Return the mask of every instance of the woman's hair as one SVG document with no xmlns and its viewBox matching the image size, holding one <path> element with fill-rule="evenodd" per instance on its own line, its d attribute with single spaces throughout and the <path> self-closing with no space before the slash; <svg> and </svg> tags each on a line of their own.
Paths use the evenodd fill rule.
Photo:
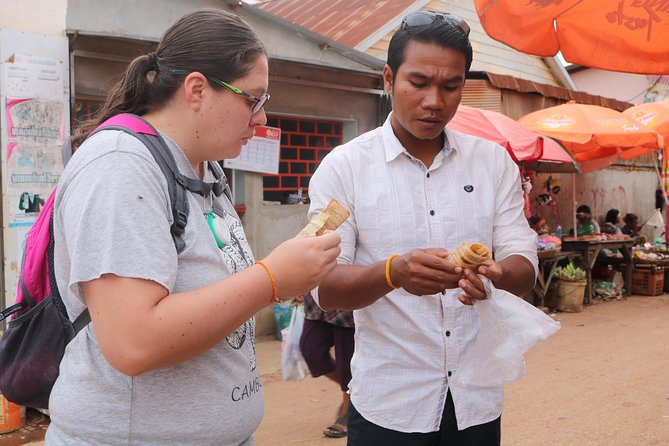
<svg viewBox="0 0 669 446">
<path fill-rule="evenodd" d="M 122 78 L 112 89 L 98 116 L 81 125 L 72 140 L 72 146 L 77 147 L 98 126 L 109 118 L 122 113 L 143 115 L 166 104 L 182 83 L 185 76 L 183 72 L 200 72 L 205 75 L 214 77 L 225 82 L 231 82 L 247 75 L 258 56 L 268 54 L 256 33 L 239 17 L 220 9 L 207 8 L 193 11 L 180 18 L 164 33 L 154 53 L 137 57 L 131 62 Z M 218 89 L 224 88 L 212 82 L 211 87 Z M 175 74 L 170 70 L 180 70 L 181 74 Z"/>
<path fill-rule="evenodd" d="M 615 225 L 617 222 L 620 211 L 616 209 L 610 209 L 607 213 L 605 218 L 605 222 L 607 222 L 611 223 Z"/>
<path fill-rule="evenodd" d="M 639 217 L 635 214 L 631 213 L 627 213 L 624 217 L 623 220 L 627 226 L 630 226 L 634 221 L 638 221 L 639 219 Z"/>
</svg>

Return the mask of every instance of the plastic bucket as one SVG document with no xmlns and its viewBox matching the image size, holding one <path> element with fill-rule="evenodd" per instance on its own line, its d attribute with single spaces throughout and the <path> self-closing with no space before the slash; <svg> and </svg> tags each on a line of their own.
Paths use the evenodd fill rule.
<svg viewBox="0 0 669 446">
<path fill-rule="evenodd" d="M 560 280 L 558 287 L 558 310 L 565 312 L 578 312 L 582 311 L 586 285 L 587 285 L 587 280 L 571 281 Z"/>
<path fill-rule="evenodd" d="M 277 340 L 282 340 L 282 335 L 281 331 L 286 328 L 287 328 L 290 323 L 291 318 L 293 309 L 292 304 L 289 300 L 288 302 L 274 304 L 273 308 L 276 327 L 276 336 Z"/>
<path fill-rule="evenodd" d="M 26 418 L 25 413 L 25 407 L 20 406 L 7 400 L 4 395 L 0 394 L 0 433 L 6 433 L 18 430 L 19 429 L 24 426 Z"/>
</svg>

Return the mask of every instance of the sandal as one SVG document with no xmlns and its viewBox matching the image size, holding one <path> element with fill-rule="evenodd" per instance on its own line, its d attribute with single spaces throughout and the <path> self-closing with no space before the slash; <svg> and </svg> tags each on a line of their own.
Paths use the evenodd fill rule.
<svg viewBox="0 0 669 446">
<path fill-rule="evenodd" d="M 346 419 L 338 417 L 333 424 L 327 427 L 323 432 L 326 437 L 337 438 L 341 438 L 347 436 L 346 423 Z"/>
</svg>

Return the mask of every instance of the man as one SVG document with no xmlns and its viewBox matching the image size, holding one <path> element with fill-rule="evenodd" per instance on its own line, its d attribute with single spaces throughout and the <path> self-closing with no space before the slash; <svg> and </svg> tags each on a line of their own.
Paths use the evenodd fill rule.
<svg viewBox="0 0 669 446">
<path fill-rule="evenodd" d="M 322 311 L 315 302 L 310 292 L 303 297 L 305 316 L 304 326 L 300 342 L 300 350 L 312 376 L 313 377 L 326 376 L 339 385 L 342 391 L 342 401 L 337 410 L 335 421 L 322 432 L 327 437 L 339 438 L 347 435 L 347 420 L 349 404 L 348 384 L 351 378 L 350 362 L 354 351 L 354 335 L 355 331 L 352 311 Z M 333 359 L 331 352 L 333 346 L 335 355 Z"/>
<path fill-rule="evenodd" d="M 338 267 L 323 280 L 313 295 L 324 309 L 354 309 L 356 328 L 348 425 L 348 445 L 499 445 L 503 389 L 455 385 L 450 378 L 457 375 L 459 363 L 478 332 L 479 319 L 471 303 L 487 297 L 483 280 L 490 280 L 494 286 L 521 296 L 532 288 L 536 273 L 536 234 L 530 229 L 524 216 L 519 170 L 502 146 L 446 129 L 459 104 L 472 57 L 468 25 L 459 17 L 446 13 L 418 12 L 409 14 L 391 40 L 383 76 L 386 91 L 391 95 L 393 110 L 384 125 L 330 152 L 310 181 L 311 217 L 326 206 L 330 198 L 338 199 L 352 214 L 338 230 L 342 240 Z M 464 240 L 484 243 L 494 250 L 495 257 L 473 271 L 457 267 L 445 257 Z"/>
<path fill-rule="evenodd" d="M 601 230 L 597 222 L 592 219 L 592 214 L 589 205 L 580 205 L 577 209 L 576 216 L 578 221 L 577 226 L 577 236 L 600 234 Z"/>
</svg>

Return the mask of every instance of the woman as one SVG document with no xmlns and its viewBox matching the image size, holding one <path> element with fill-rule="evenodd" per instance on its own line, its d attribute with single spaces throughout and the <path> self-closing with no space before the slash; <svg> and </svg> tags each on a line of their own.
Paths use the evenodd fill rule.
<svg viewBox="0 0 669 446">
<path fill-rule="evenodd" d="M 637 237 L 640 235 L 639 232 L 641 228 L 639 226 L 639 218 L 636 214 L 628 213 L 623 217 L 624 225 L 622 229 L 622 233 L 630 236 L 631 237 Z"/>
<path fill-rule="evenodd" d="M 189 214 L 184 236 L 186 248 L 178 255 L 170 231 L 171 210 L 166 180 L 145 146 L 131 135 L 107 129 L 85 140 L 68 164 L 59 183 L 54 219 L 56 245 L 55 264 L 58 286 L 70 315 L 73 319 L 87 306 L 93 321 L 69 343 L 50 400 L 51 423 L 46 436 L 46 445 L 114 444 L 251 445 L 262 415 L 264 402 L 255 355 L 255 313 L 277 300 L 310 291 L 335 265 L 340 239 L 336 233 L 287 240 L 256 265 L 237 215 L 225 195 L 204 197 L 189 193 Z M 155 52 L 135 59 L 110 95 L 98 119 L 86 126 L 73 143 L 77 145 L 100 123 L 121 112 L 139 115 L 159 131 L 175 157 L 181 173 L 193 179 L 212 182 L 212 173 L 204 167 L 207 161 L 236 157 L 257 126 L 266 123 L 262 104 L 267 100 L 268 66 L 266 51 L 256 35 L 240 18 L 220 10 L 204 9 L 187 14 L 166 31 Z M 230 242 L 219 248 L 203 214 L 207 215 L 215 203 L 225 210 L 222 220 Z"/>
<path fill-rule="evenodd" d="M 618 226 L 621 220 L 620 211 L 616 209 L 611 209 L 606 213 L 605 221 L 601 228 L 601 233 L 617 234 L 621 234 L 621 228 Z"/>
</svg>

